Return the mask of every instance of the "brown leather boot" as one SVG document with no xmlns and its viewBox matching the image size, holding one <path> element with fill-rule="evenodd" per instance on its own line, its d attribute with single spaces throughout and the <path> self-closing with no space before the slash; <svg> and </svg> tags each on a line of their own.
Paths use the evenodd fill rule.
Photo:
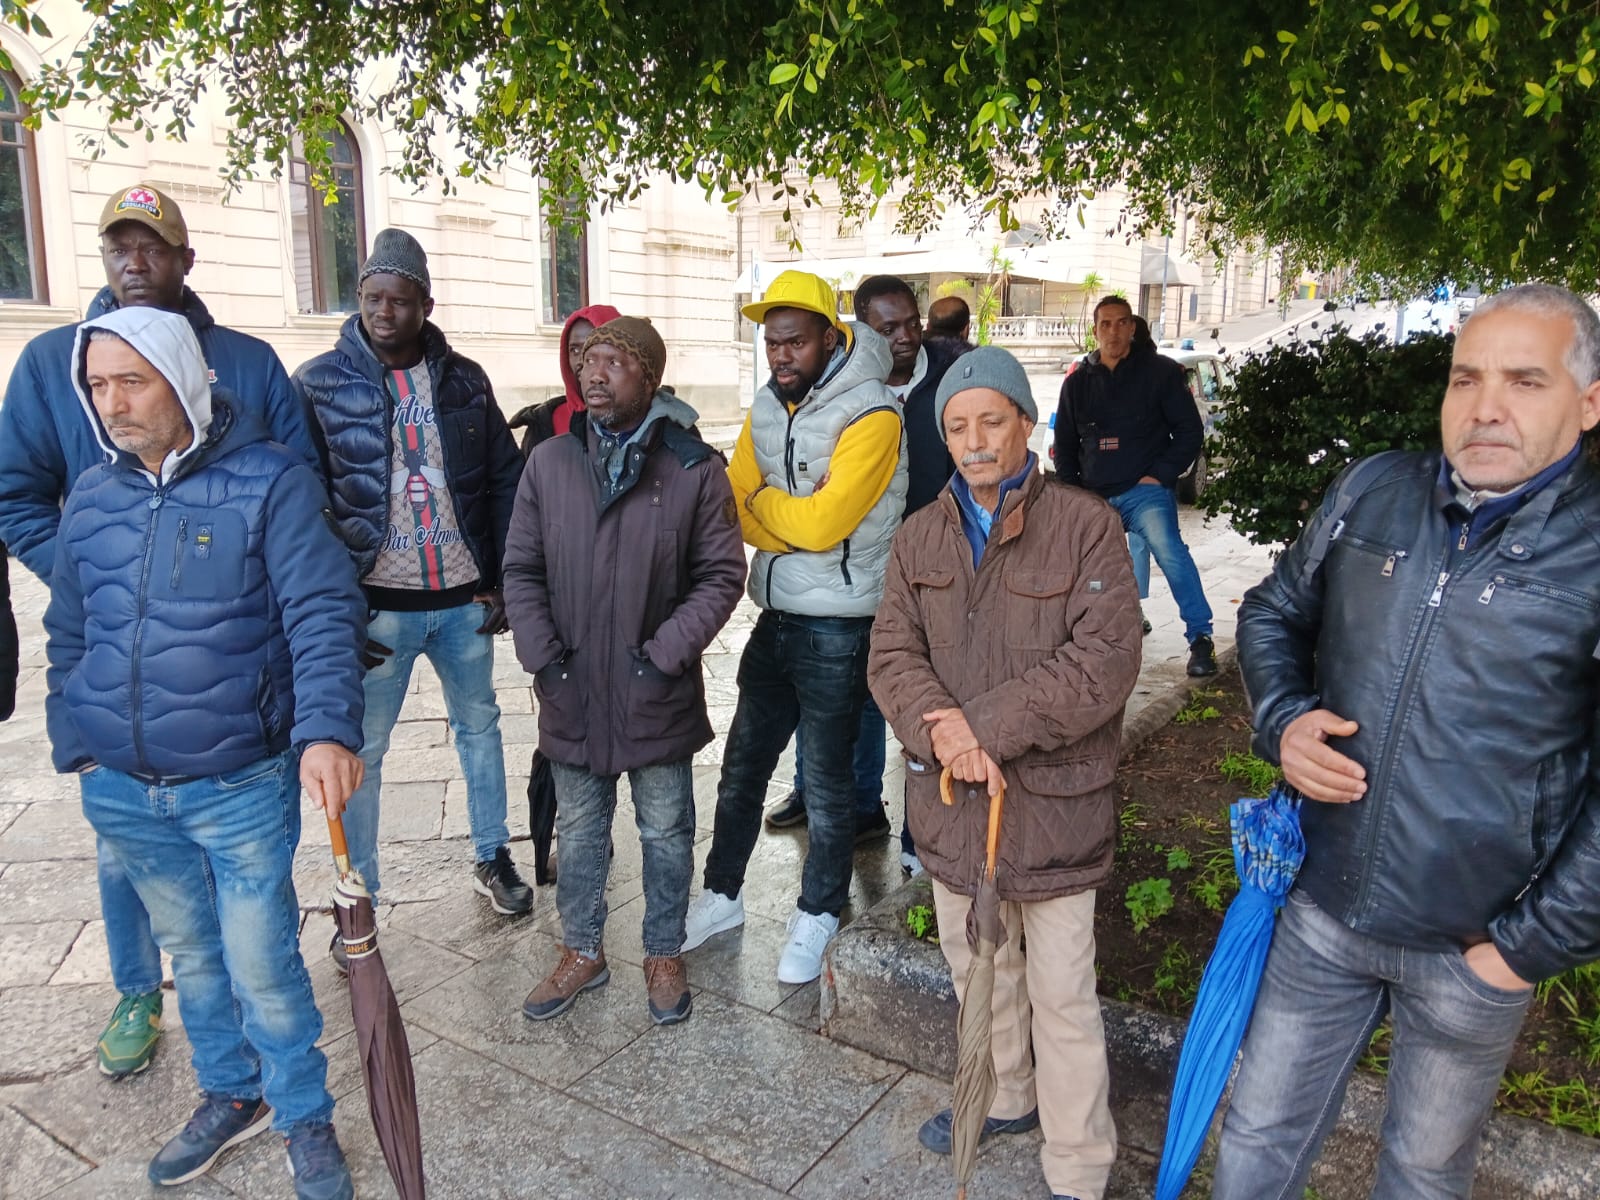
<svg viewBox="0 0 1600 1200">
<path fill-rule="evenodd" d="M 665 957 L 646 957 L 643 966 L 647 987 L 649 1013 L 656 1025 L 667 1025 L 680 1023 L 689 1017 L 692 1005 L 686 970 L 681 956 Z"/>
<path fill-rule="evenodd" d="M 550 975 L 528 995 L 523 1006 L 524 1016 L 532 1020 L 543 1020 L 555 1017 L 568 1009 L 581 992 L 597 988 L 609 982 L 609 971 L 602 949 L 596 957 L 591 959 L 570 948 L 563 946 L 560 960 Z"/>
</svg>

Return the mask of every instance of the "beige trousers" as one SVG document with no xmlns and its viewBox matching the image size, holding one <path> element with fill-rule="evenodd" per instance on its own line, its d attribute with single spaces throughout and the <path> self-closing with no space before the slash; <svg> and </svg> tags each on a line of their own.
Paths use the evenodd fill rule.
<svg viewBox="0 0 1600 1200">
<path fill-rule="evenodd" d="M 1009 939 L 997 952 L 993 1015 L 992 1049 L 998 1087 L 989 1115 L 1009 1120 L 1038 1107 L 1045 1142 L 1041 1155 L 1044 1176 L 1053 1193 L 1083 1200 L 1101 1200 L 1118 1147 L 1108 1099 L 1109 1083 L 1103 1024 L 1096 992 L 1093 891 L 1037 903 L 1006 903 L 1001 908 Z M 962 998 L 972 953 L 964 933 L 971 900 L 936 881 L 932 882 L 941 947 L 952 972 L 958 999 Z M 1027 934 L 1027 955 L 1022 954 L 1023 932 Z"/>
</svg>

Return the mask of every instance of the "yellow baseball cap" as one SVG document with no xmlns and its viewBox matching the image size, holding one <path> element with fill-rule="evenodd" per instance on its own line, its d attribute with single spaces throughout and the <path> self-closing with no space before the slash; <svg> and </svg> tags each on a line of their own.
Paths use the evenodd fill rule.
<svg viewBox="0 0 1600 1200">
<path fill-rule="evenodd" d="M 830 284 L 816 275 L 800 271 L 791 270 L 780 273 L 765 292 L 763 299 L 744 306 L 741 311 L 746 318 L 757 323 L 763 323 L 771 310 L 778 308 L 795 308 L 820 314 L 836 327 L 840 328 L 836 293 Z"/>
<path fill-rule="evenodd" d="M 111 226 L 128 220 L 148 227 L 170 245 L 176 247 L 187 247 L 187 227 L 178 205 L 162 192 L 147 184 L 140 183 L 112 194 L 104 206 L 97 231 L 103 235 Z"/>
</svg>

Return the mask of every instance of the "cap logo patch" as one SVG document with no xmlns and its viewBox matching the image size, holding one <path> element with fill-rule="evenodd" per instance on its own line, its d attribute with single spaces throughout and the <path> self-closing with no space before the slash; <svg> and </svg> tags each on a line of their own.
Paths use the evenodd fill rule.
<svg viewBox="0 0 1600 1200">
<path fill-rule="evenodd" d="M 973 369 L 971 365 L 964 366 L 963 374 L 963 378 L 971 378 L 973 374 Z"/>
<path fill-rule="evenodd" d="M 162 220 L 162 211 L 159 199 L 151 190 L 141 187 L 135 187 L 129 189 L 117 203 L 114 210 L 119 213 L 130 209 L 144 211 L 157 220 Z"/>
</svg>

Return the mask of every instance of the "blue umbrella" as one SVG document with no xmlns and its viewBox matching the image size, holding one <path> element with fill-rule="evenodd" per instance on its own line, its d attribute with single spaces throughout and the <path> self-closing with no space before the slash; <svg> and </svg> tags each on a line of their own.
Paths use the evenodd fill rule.
<svg viewBox="0 0 1600 1200">
<path fill-rule="evenodd" d="M 1241 799 L 1230 806 L 1233 851 L 1241 886 L 1226 915 L 1215 947 L 1204 972 L 1182 1048 L 1172 1093 L 1165 1143 L 1157 1179 L 1155 1200 L 1176 1200 L 1186 1184 L 1198 1157 L 1251 1016 L 1272 937 L 1276 910 L 1281 906 L 1304 859 L 1305 847 L 1299 823 L 1300 795 L 1285 785 L 1277 784 L 1265 799 Z"/>
</svg>

